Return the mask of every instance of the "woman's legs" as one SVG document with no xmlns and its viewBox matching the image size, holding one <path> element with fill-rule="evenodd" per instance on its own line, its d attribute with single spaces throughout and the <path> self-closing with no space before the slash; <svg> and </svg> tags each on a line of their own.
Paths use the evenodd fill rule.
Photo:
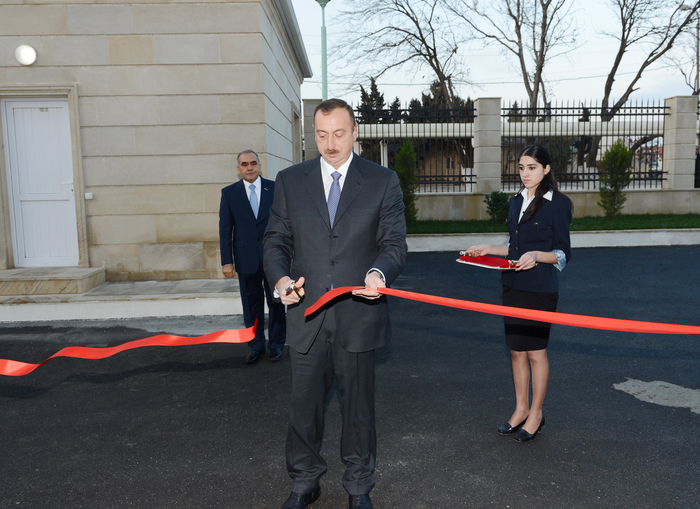
<svg viewBox="0 0 700 509">
<path fill-rule="evenodd" d="M 549 372 L 549 367 L 546 349 L 530 351 L 517 351 L 511 350 L 511 354 L 514 384 L 516 395 L 516 408 L 509 421 L 510 426 L 516 426 L 528 418 L 523 428 L 529 433 L 534 433 L 539 426 L 542 418 L 542 410 L 548 384 Z M 529 388 L 531 371 L 532 373 L 532 386 L 533 396 L 531 406 L 529 402 Z"/>
<path fill-rule="evenodd" d="M 547 349 L 524 352 L 529 360 L 532 376 L 532 391 L 533 395 L 528 418 L 522 429 L 531 434 L 536 432 L 542 420 L 543 406 L 548 384 L 549 372 L 549 365 L 547 355 Z"/>
<path fill-rule="evenodd" d="M 526 419 L 529 414 L 529 396 L 530 374 L 530 367 L 528 357 L 528 352 L 511 350 L 511 354 L 513 375 L 516 397 L 516 407 L 515 411 L 509 420 L 509 424 L 514 427 L 518 425 Z"/>
</svg>

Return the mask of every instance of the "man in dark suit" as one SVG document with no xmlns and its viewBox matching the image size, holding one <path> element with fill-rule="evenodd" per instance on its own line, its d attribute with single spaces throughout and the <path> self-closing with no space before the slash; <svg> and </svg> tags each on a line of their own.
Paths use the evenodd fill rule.
<svg viewBox="0 0 700 509">
<path fill-rule="evenodd" d="M 239 153 L 237 169 L 243 179 L 222 189 L 219 217 L 220 244 L 222 268 L 225 277 L 232 278 L 238 273 L 240 291 L 245 325 L 249 327 L 258 322 L 255 338 L 249 344 L 251 350 L 246 359 L 247 364 L 256 363 L 265 351 L 264 320 L 264 303 L 266 299 L 269 311 L 268 329 L 269 343 L 269 360 L 277 361 L 281 359 L 286 337 L 285 309 L 282 303 L 274 301 L 263 269 L 263 236 L 269 220 L 269 213 L 274 194 L 274 182 L 260 177 L 261 166 L 258 155 L 252 149 Z"/>
<path fill-rule="evenodd" d="M 321 157 L 293 166 L 279 173 L 276 181 L 275 196 L 264 241 L 265 273 L 288 310 L 290 357 L 292 372 L 292 391 L 286 453 L 288 471 L 293 480 L 292 492 L 282 509 L 303 509 L 320 496 L 319 478 L 328 470 L 319 452 L 323 438 L 324 404 L 334 378 L 337 383 L 342 412 L 341 458 L 346 467 L 342 482 L 350 497 L 350 508 L 372 508 L 369 492 L 374 486 L 376 439 L 374 412 L 374 350 L 389 341 L 390 329 L 386 298 L 374 290 L 392 283 L 403 268 L 407 254 L 406 229 L 401 191 L 396 173 L 359 157 L 352 152 L 357 130 L 353 110 L 342 100 L 332 99 L 319 104 L 314 115 L 314 131 Z M 339 298 L 307 319 L 304 311 L 331 288 L 362 285 L 366 287 Z"/>
</svg>

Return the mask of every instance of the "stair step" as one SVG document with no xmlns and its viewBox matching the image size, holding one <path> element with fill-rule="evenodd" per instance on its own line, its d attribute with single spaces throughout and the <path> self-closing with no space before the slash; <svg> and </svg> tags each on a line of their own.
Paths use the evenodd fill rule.
<svg viewBox="0 0 700 509">
<path fill-rule="evenodd" d="M 17 268 L 0 271 L 0 296 L 29 295 L 81 294 L 105 282 L 105 268 L 44 267 L 33 267 L 31 268 Z"/>
</svg>

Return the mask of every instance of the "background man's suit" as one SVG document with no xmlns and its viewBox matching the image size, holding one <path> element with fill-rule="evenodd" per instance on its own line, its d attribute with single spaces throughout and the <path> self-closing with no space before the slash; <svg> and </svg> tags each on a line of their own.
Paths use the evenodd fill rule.
<svg viewBox="0 0 700 509">
<path fill-rule="evenodd" d="M 341 441 L 341 455 L 346 466 L 342 484 L 351 495 L 364 495 L 372 489 L 376 450 L 376 438 L 374 420 L 374 349 L 383 346 L 391 337 L 386 297 L 372 300 L 346 295 L 306 320 L 303 312 L 328 290 L 344 286 L 363 286 L 366 274 L 371 267 L 381 270 L 388 286 L 399 274 L 405 262 L 406 254 L 404 206 L 398 178 L 395 172 L 353 155 L 343 187 L 332 229 L 321 174 L 320 157 L 294 166 L 279 173 L 276 181 L 275 196 L 264 244 L 265 271 L 271 286 L 287 275 L 296 280 L 303 275 L 305 295 L 301 302 L 287 307 L 288 341 L 292 366 L 292 397 L 287 444 L 287 468 L 294 481 L 293 492 L 308 493 L 326 471 L 326 464 L 319 452 L 322 440 L 324 403 L 334 377 L 337 381 L 343 416 L 343 435 Z"/>
<path fill-rule="evenodd" d="M 274 194 L 274 182 L 261 177 L 260 202 L 257 220 L 248 199 L 243 179 L 222 189 L 222 194 L 219 217 L 221 260 L 222 265 L 233 263 L 238 274 L 245 325 L 250 328 L 258 319 L 258 326 L 255 339 L 249 343 L 250 348 L 264 354 L 265 348 L 264 325 L 264 303 L 266 298 L 269 311 L 268 329 L 269 349 L 285 347 L 286 327 L 284 305 L 273 300 L 270 288 L 264 275 L 263 260 L 263 236 L 269 220 L 269 213 Z"/>
</svg>

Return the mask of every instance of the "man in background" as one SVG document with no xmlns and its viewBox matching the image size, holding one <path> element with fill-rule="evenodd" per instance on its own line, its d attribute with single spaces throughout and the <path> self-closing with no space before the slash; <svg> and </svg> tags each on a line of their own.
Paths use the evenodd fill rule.
<svg viewBox="0 0 700 509">
<path fill-rule="evenodd" d="M 245 150 L 237 156 L 237 170 L 243 179 L 222 189 L 222 194 L 219 215 L 219 227 L 222 270 L 225 277 L 232 278 L 238 273 L 240 291 L 245 325 L 250 328 L 257 320 L 256 336 L 249 344 L 251 350 L 246 359 L 247 364 L 255 364 L 265 352 L 264 317 L 264 304 L 266 299 L 269 311 L 268 339 L 269 360 L 280 361 L 286 338 L 285 308 L 283 303 L 273 301 L 271 291 L 264 273 L 263 264 L 263 236 L 268 223 L 270 207 L 274 197 L 274 182 L 260 177 L 261 166 L 258 154 L 251 150 Z"/>
</svg>

